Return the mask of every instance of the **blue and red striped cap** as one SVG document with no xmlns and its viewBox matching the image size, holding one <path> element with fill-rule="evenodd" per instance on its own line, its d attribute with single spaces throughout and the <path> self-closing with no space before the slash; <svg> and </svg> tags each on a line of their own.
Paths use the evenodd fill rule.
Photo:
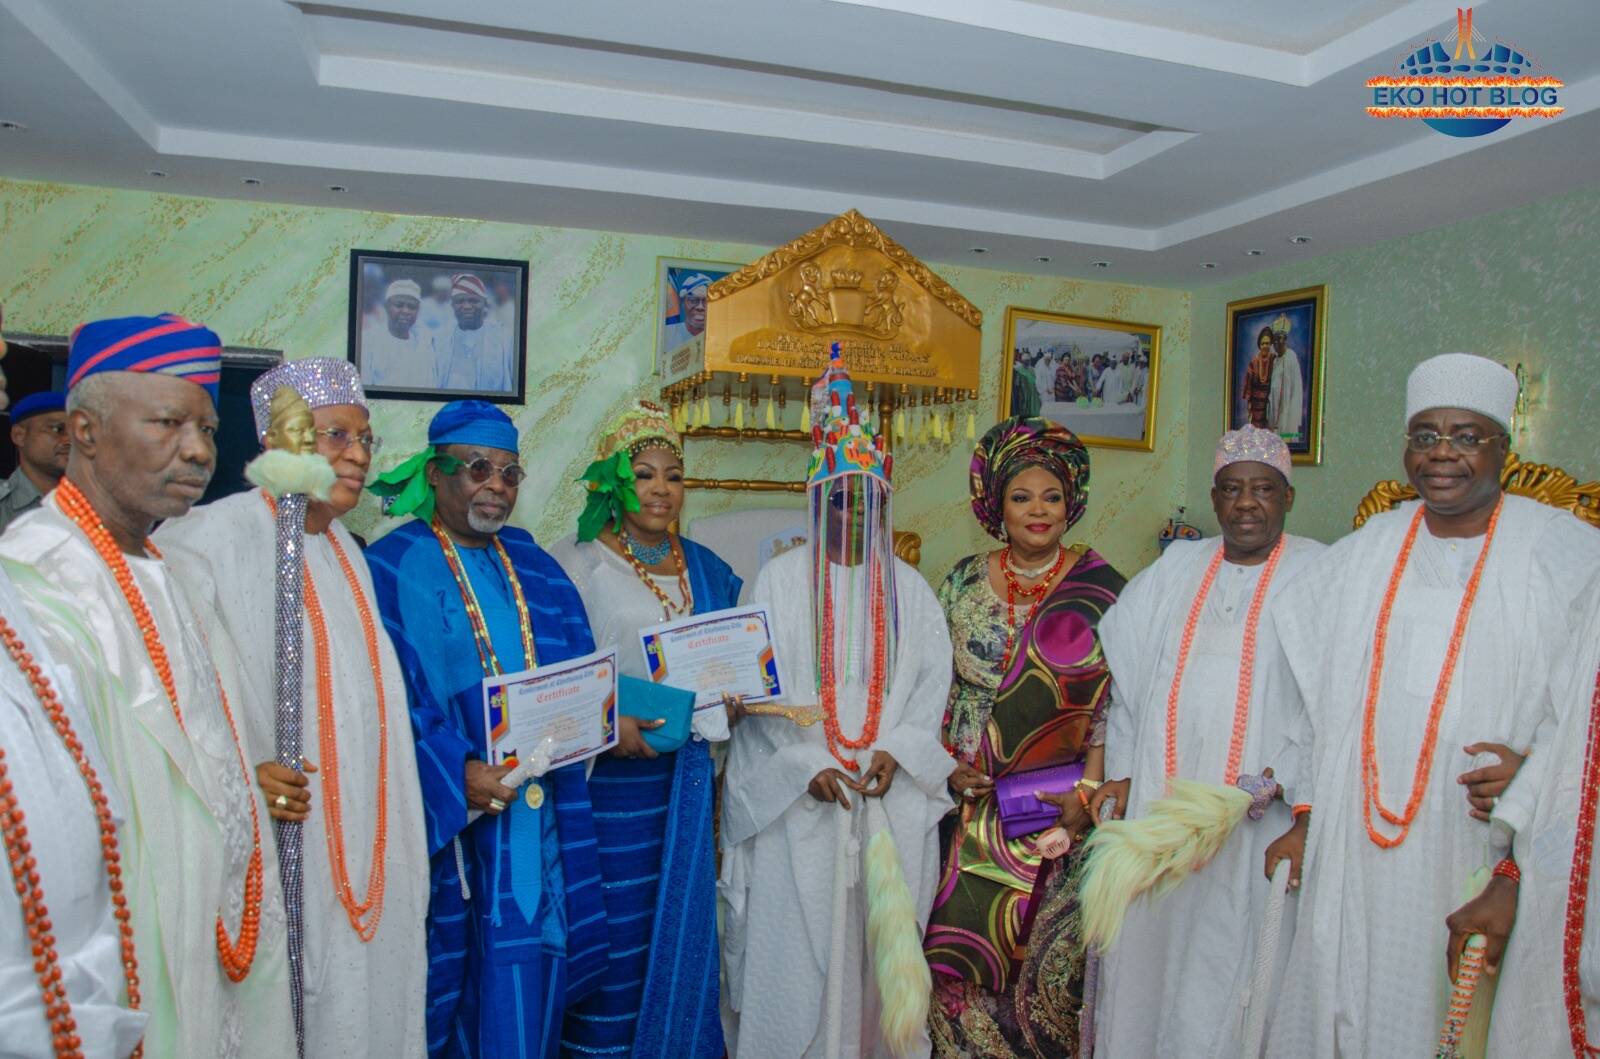
<svg viewBox="0 0 1600 1059">
<path fill-rule="evenodd" d="M 216 401 L 221 367 L 221 342 L 217 335 L 205 327 L 169 313 L 154 317 L 133 316 L 95 321 L 78 326 L 69 339 L 68 390 L 89 376 L 106 371 L 119 371 L 169 374 L 200 386 Z"/>
</svg>

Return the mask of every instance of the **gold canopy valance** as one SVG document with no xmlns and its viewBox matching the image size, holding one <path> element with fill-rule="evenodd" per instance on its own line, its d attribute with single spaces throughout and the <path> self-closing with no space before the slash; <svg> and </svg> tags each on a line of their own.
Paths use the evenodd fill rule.
<svg viewBox="0 0 1600 1059">
<path fill-rule="evenodd" d="M 979 382 L 982 312 L 858 211 L 852 209 L 715 282 L 708 290 L 705 333 L 664 356 L 662 398 L 687 437 L 731 436 L 749 440 L 810 440 L 801 423 L 801 400 L 826 363 L 830 344 L 839 342 L 861 400 L 876 408 L 886 429 L 910 414 L 937 438 L 954 431 L 955 404 L 976 399 Z M 694 484 L 738 488 L 800 488 L 799 483 L 714 483 L 709 480 Z"/>
</svg>

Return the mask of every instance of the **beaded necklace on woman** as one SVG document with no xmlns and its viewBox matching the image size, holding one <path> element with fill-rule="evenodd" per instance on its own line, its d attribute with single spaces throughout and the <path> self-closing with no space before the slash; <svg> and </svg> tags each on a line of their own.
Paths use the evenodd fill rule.
<svg viewBox="0 0 1600 1059">
<path fill-rule="evenodd" d="M 64 478 L 54 493 L 61 510 L 79 527 L 109 568 L 140 629 L 148 657 L 161 682 L 181 730 L 185 727 L 168 656 L 151 612 L 121 550 L 89 500 L 73 482 Z M 240 983 L 249 975 L 258 943 L 263 892 L 263 861 L 258 813 L 254 796 L 248 797 L 252 826 L 252 848 L 246 872 L 240 932 L 237 942 L 228 938 L 222 915 L 217 915 L 215 932 L 219 959 L 229 980 Z M 248 793 L 253 789 L 254 778 L 246 761 L 229 704 L 219 680 L 218 693 Z M 153 543 L 147 540 L 144 547 L 156 558 L 160 556 Z"/>
</svg>

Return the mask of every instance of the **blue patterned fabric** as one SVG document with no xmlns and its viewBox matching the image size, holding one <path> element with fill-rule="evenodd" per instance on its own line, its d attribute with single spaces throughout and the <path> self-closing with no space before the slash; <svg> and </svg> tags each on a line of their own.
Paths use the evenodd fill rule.
<svg viewBox="0 0 1600 1059">
<path fill-rule="evenodd" d="M 692 739 L 676 752 L 649 759 L 598 758 L 589 782 L 594 805 L 611 953 L 610 969 L 601 988 L 570 1008 L 561 1034 L 564 1056 L 631 1056 L 640 1059 L 719 1059 L 725 1053 L 719 1013 L 718 948 L 715 919 L 715 853 L 712 829 L 714 771 L 707 742 Z M 735 606 L 742 585 L 737 575 L 711 551 L 686 539 L 682 540 L 696 614 Z"/>
<path fill-rule="evenodd" d="M 592 806 L 582 763 L 554 770 L 539 781 L 547 795 L 543 809 L 531 810 L 520 796 L 504 813 L 466 823 L 465 760 L 483 756 L 482 667 L 458 588 L 430 527 L 413 519 L 367 549 L 380 609 L 406 676 L 432 868 L 427 938 L 429 959 L 427 1029 L 430 1055 L 495 1059 L 537 1059 L 554 1054 L 564 1007 L 598 987 L 608 964 L 608 946 Z M 589 653 L 593 645 L 581 599 L 561 569 L 525 532 L 508 528 L 500 534 L 528 600 L 539 662 L 555 662 Z M 497 657 L 506 672 L 526 668 L 513 598 L 504 570 L 489 549 L 460 549 L 464 568 L 481 605 Z M 459 836 L 471 898 L 464 897 L 454 847 Z M 538 910 L 530 920 L 519 908 L 518 894 Z"/>
</svg>

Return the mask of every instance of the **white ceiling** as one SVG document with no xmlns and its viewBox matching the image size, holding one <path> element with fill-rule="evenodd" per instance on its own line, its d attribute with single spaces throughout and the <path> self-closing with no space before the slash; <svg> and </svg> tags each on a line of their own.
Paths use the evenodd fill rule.
<svg viewBox="0 0 1600 1059">
<path fill-rule="evenodd" d="M 1591 0 L 1501 0 L 1477 5 L 1477 31 L 1517 46 L 1566 83 L 1561 120 L 1521 121 L 1487 137 L 1456 140 L 1413 122 L 1367 118 L 1365 78 L 1387 72 L 1418 43 L 1454 30 L 1455 0 L 1205 0 L 696 0 L 487 0 L 471 6 L 408 0 L 122 0 L 0 0 L 0 117 L 28 127 L 0 135 L 0 175 L 243 198 L 461 216 L 774 245 L 853 205 L 929 260 L 1188 286 L 1476 215 L 1596 181 L 1600 154 L 1600 8 Z"/>
</svg>

